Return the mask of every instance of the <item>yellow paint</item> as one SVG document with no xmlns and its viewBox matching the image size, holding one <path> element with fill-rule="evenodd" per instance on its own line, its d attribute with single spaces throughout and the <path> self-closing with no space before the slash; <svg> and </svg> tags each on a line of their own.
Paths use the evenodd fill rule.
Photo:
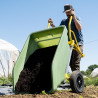
<svg viewBox="0 0 98 98">
<path fill-rule="evenodd" d="M 73 49 L 77 50 L 81 55 L 81 57 L 82 57 L 86 56 L 81 52 L 76 38 L 75 34 L 71 29 L 71 25 L 72 17 L 71 15 L 69 22 L 69 37 L 70 41 L 68 43 L 71 47 L 75 47 Z M 71 33 L 73 34 L 75 41 L 72 40 Z M 75 43 L 76 41 L 76 45 Z"/>
</svg>

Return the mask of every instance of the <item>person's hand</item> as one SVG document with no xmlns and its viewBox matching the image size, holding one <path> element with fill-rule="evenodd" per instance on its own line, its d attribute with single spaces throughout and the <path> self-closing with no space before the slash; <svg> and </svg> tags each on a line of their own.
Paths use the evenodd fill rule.
<svg viewBox="0 0 98 98">
<path fill-rule="evenodd" d="M 72 10 L 71 9 L 70 14 L 74 17 L 75 16 L 75 12 Z"/>
<path fill-rule="evenodd" d="M 53 20 L 50 18 L 49 17 L 48 24 L 49 22 L 52 27 L 53 24 Z"/>
</svg>

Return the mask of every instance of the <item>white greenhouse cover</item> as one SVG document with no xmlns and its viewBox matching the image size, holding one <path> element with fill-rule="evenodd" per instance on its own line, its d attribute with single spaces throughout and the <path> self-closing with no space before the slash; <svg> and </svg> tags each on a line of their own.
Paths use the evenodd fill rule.
<svg viewBox="0 0 98 98">
<path fill-rule="evenodd" d="M 91 76 L 94 77 L 98 77 L 98 68 L 96 68 L 92 71 Z"/>
<path fill-rule="evenodd" d="M 12 74 L 13 67 L 16 62 L 17 59 L 19 55 L 19 50 L 14 46 L 8 42 L 1 39 L 0 40 L 0 77 L 6 76 L 7 78 L 8 76 L 8 75 Z"/>
</svg>

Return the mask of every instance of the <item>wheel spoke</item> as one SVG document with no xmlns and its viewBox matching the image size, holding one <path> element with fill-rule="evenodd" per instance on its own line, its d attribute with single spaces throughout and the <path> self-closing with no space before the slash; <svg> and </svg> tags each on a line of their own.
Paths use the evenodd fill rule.
<svg viewBox="0 0 98 98">
<path fill-rule="evenodd" d="M 82 86 L 82 82 L 83 82 L 80 76 L 79 78 L 78 76 L 77 81 L 77 85 L 80 89 Z"/>
</svg>

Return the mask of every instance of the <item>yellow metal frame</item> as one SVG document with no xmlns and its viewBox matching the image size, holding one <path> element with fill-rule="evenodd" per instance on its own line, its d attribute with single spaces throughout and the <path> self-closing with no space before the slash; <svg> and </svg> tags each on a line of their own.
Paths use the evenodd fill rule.
<svg viewBox="0 0 98 98">
<path fill-rule="evenodd" d="M 71 30 L 71 26 L 72 16 L 70 18 L 68 28 L 69 26 L 68 30 L 69 28 L 69 37 L 70 41 L 68 43 L 71 47 L 75 47 L 73 49 L 77 50 L 81 55 L 81 57 L 84 57 L 85 56 L 81 51 L 78 44 L 74 31 Z M 71 32 L 73 35 L 75 40 L 72 40 Z M 75 43 L 76 41 L 76 45 Z"/>
<path fill-rule="evenodd" d="M 49 29 L 50 25 L 50 23 L 48 23 L 47 29 Z"/>
<path fill-rule="evenodd" d="M 69 37 L 70 41 L 68 43 L 71 47 L 75 47 L 73 49 L 77 50 L 81 55 L 81 57 L 84 57 L 85 56 L 81 51 L 78 44 L 74 31 L 71 30 L 71 26 L 72 16 L 70 18 L 68 28 L 69 26 L 68 30 L 69 28 Z M 72 40 L 71 32 L 73 35 L 75 40 Z M 49 29 L 50 23 L 48 23 L 47 29 Z M 76 41 L 76 45 L 75 43 Z"/>
</svg>

